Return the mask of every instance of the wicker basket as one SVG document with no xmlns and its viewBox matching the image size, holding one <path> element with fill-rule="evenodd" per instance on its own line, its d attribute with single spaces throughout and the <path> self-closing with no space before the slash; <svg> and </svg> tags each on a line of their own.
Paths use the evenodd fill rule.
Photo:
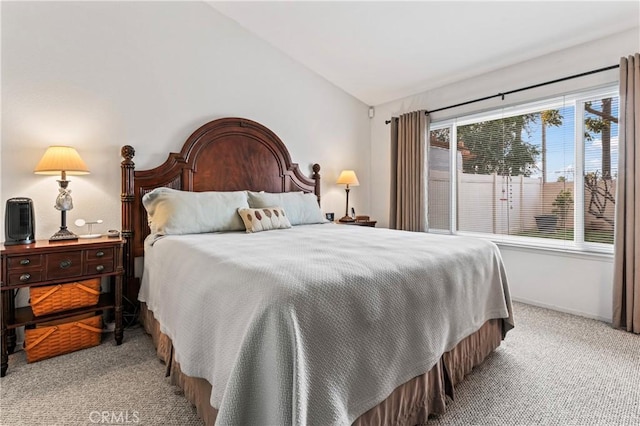
<svg viewBox="0 0 640 426">
<path fill-rule="evenodd" d="M 36 325 L 36 328 L 29 329 L 25 329 L 25 349 L 27 362 L 33 362 L 90 347 L 99 345 L 101 341 L 102 327 L 102 315 L 90 316 L 94 314 L 89 314 L 89 318 L 85 315 L 67 318 L 63 320 L 49 322 Z"/>
<path fill-rule="evenodd" d="M 100 293 L 100 278 L 51 286 L 33 287 L 30 288 L 30 304 L 34 315 L 38 316 L 97 304 Z"/>
</svg>

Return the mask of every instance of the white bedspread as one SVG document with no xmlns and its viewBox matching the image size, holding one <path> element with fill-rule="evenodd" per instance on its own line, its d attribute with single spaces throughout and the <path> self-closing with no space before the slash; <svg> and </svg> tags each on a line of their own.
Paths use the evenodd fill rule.
<svg viewBox="0 0 640 426">
<path fill-rule="evenodd" d="M 510 295 L 500 254 L 494 243 L 479 239 L 331 224 L 298 226 L 288 229 L 249 234 L 243 232 L 162 237 L 146 250 L 144 275 L 140 296 L 161 323 L 161 330 L 173 340 L 175 354 L 184 374 L 207 379 L 212 385 L 211 405 L 218 409 L 218 425 L 347 425 L 389 395 L 395 387 L 429 370 L 441 356 L 491 318 L 505 318 L 512 327 Z"/>
</svg>

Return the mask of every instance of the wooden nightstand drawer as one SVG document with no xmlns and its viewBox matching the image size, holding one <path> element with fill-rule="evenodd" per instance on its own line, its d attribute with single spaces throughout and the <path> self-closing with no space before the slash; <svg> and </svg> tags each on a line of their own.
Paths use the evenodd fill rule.
<svg viewBox="0 0 640 426">
<path fill-rule="evenodd" d="M 85 250 L 85 259 L 89 261 L 98 260 L 113 259 L 113 249 L 92 249 L 90 250 Z"/>
<path fill-rule="evenodd" d="M 61 278 L 74 277 L 82 275 L 82 251 L 69 251 L 69 252 L 46 254 L 47 262 L 46 260 L 47 268 L 47 279 L 57 279 Z"/>
<path fill-rule="evenodd" d="M 86 262 L 84 274 L 87 275 L 109 273 L 114 271 L 114 267 L 113 259 L 109 260 L 101 261 Z"/>
<path fill-rule="evenodd" d="M 29 283 L 36 283 L 43 280 L 42 273 L 41 271 L 36 269 L 32 271 L 12 272 L 8 274 L 8 285 L 13 285 Z"/>
<path fill-rule="evenodd" d="M 24 268 L 36 268 L 42 265 L 42 255 L 31 255 L 27 256 L 14 257 L 8 258 L 8 266 L 12 271 L 18 270 Z"/>
</svg>

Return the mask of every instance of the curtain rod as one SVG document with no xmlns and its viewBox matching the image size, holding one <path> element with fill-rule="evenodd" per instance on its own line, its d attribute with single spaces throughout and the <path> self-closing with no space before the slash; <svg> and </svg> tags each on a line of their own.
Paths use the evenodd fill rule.
<svg viewBox="0 0 640 426">
<path fill-rule="evenodd" d="M 618 68 L 619 68 L 619 64 L 594 70 L 557 79 L 517 89 L 512 90 L 494 95 L 487 96 L 464 102 L 444 107 L 439 108 L 429 111 L 425 111 L 425 115 L 444 110 L 458 107 L 474 103 L 479 102 L 498 97 L 501 97 L 503 101 L 505 96 L 511 94 L 535 88 L 568 80 Z M 392 120 L 386 120 L 384 124 L 389 124 Z"/>
</svg>

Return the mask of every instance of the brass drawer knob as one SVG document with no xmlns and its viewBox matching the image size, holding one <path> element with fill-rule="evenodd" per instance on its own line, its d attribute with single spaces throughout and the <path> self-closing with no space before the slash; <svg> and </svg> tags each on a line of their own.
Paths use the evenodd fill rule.
<svg viewBox="0 0 640 426">
<path fill-rule="evenodd" d="M 103 265 L 98 265 L 96 266 L 96 270 L 97 272 L 101 272 L 105 269 Z"/>
<path fill-rule="evenodd" d="M 69 268 L 72 264 L 72 261 L 68 259 L 66 260 L 61 261 L 59 265 L 61 269 L 65 269 Z"/>
<path fill-rule="evenodd" d="M 23 259 L 19 261 L 20 265 L 24 265 L 22 266 L 28 265 L 30 264 L 30 260 L 28 259 Z"/>
<path fill-rule="evenodd" d="M 105 253 L 103 251 L 100 251 L 96 252 L 96 257 L 103 257 Z"/>
<path fill-rule="evenodd" d="M 22 282 L 26 282 L 30 280 L 31 276 L 30 274 L 26 273 L 27 274 L 22 274 L 19 278 L 20 281 Z"/>
</svg>

